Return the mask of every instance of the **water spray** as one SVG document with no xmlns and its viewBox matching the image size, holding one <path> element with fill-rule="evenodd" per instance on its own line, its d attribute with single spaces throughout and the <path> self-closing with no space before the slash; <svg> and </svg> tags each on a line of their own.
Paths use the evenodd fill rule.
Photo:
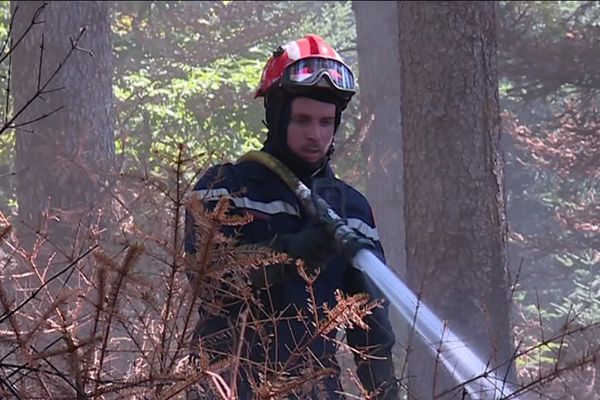
<svg viewBox="0 0 600 400">
<path fill-rule="evenodd" d="M 264 152 L 252 151 L 243 156 L 240 161 L 247 160 L 259 162 L 274 171 L 296 194 L 306 211 L 329 226 L 337 243 L 350 260 L 353 266 L 367 275 L 370 279 L 381 291 L 389 302 L 400 315 L 414 330 L 421 338 L 427 347 L 454 379 L 458 385 L 463 386 L 472 400 L 486 400 L 519 399 L 516 388 L 506 382 L 506 377 L 497 375 L 495 370 L 491 368 L 485 363 L 427 307 L 403 281 L 369 249 L 368 245 L 362 246 L 364 239 L 345 223 L 322 197 L 313 192 L 296 177 L 277 159 Z"/>
</svg>

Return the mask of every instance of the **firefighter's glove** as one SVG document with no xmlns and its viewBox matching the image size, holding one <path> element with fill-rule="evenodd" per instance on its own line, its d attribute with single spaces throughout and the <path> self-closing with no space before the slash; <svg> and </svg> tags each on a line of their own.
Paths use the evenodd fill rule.
<svg viewBox="0 0 600 400">
<path fill-rule="evenodd" d="M 265 245 L 278 252 L 287 253 L 292 260 L 289 264 L 274 265 L 266 267 L 251 274 L 251 281 L 254 288 L 262 288 L 272 285 L 279 285 L 284 282 L 296 273 L 295 260 L 302 259 L 305 263 L 305 268 L 309 273 L 313 274 L 318 267 L 321 273 L 325 271 L 327 262 L 336 252 L 336 245 L 333 237 L 325 225 L 316 221 L 311 221 L 302 229 L 296 233 L 279 235 Z"/>
<path fill-rule="evenodd" d="M 354 229 L 350 229 L 342 236 L 341 240 L 343 252 L 347 258 L 351 259 L 357 254 L 359 250 L 365 249 L 374 250 L 376 249 L 376 245 L 373 241 Z"/>
<path fill-rule="evenodd" d="M 275 239 L 272 248 L 277 251 L 285 252 L 291 257 L 295 259 L 302 259 L 305 263 L 306 267 L 312 272 L 316 267 L 323 271 L 328 261 L 336 252 L 336 245 L 333 237 L 325 225 L 318 222 L 311 222 L 297 233 L 281 235 Z"/>
</svg>

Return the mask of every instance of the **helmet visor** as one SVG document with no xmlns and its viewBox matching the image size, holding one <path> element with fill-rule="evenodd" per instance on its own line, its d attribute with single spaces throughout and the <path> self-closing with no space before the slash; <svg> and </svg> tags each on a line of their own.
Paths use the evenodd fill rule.
<svg viewBox="0 0 600 400">
<path fill-rule="evenodd" d="M 299 60 L 287 67 L 283 75 L 282 84 L 285 86 L 293 86 L 310 87 L 316 85 L 323 76 L 327 76 L 332 85 L 339 90 L 354 92 L 355 88 L 354 77 L 351 71 L 346 65 L 339 61 L 331 59 L 317 58 L 308 58 Z"/>
</svg>

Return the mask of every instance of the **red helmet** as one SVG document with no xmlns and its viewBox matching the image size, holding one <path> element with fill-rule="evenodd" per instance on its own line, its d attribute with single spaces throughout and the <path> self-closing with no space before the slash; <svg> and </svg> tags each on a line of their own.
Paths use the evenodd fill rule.
<svg viewBox="0 0 600 400">
<path fill-rule="evenodd" d="M 290 92 L 298 93 L 316 87 L 324 86 L 332 90 L 343 100 L 347 103 L 355 93 L 354 75 L 334 48 L 319 36 L 312 34 L 308 34 L 304 38 L 290 42 L 278 48 L 269 59 L 263 71 L 259 87 L 254 97 L 263 97 L 275 87 L 284 89 Z"/>
</svg>

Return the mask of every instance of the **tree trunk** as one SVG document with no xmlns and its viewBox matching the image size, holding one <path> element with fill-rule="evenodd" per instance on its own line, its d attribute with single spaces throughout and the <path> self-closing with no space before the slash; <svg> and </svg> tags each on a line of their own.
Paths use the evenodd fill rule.
<svg viewBox="0 0 600 400">
<path fill-rule="evenodd" d="M 499 113 L 496 63 L 495 6 L 493 2 L 400 2 L 399 10 L 402 116 L 405 168 L 405 205 L 408 282 L 430 307 L 485 361 L 497 366 L 510 359 L 512 350 L 507 279 L 505 202 L 503 188 L 503 168 L 499 137 Z M 413 399 L 461 398 L 456 391 L 443 396 L 437 396 L 455 385 L 441 370 L 432 357 L 423 352 L 411 351 L 409 358 L 409 392 Z"/>
<path fill-rule="evenodd" d="M 362 145 L 362 151 L 367 162 L 367 195 L 372 206 L 380 238 L 385 251 L 387 264 L 403 277 L 406 271 L 403 174 L 402 138 L 400 128 L 400 83 L 398 78 L 400 74 L 398 32 L 398 3 L 385 1 L 353 1 L 352 5 L 356 22 L 359 69 L 358 81 L 360 85 L 361 119 L 364 125 L 366 139 Z M 406 354 L 403 350 L 407 339 L 408 327 L 390 306 L 390 317 L 398 346 L 393 347 L 393 355 L 397 375 L 402 372 Z"/>
<path fill-rule="evenodd" d="M 365 123 L 367 140 L 363 142 L 363 152 L 367 160 L 367 194 L 372 206 L 388 264 L 401 274 L 405 274 L 405 247 L 404 212 L 402 138 L 400 130 L 400 87 L 398 77 L 400 73 L 397 24 L 398 2 L 374 1 L 369 2 L 355 1 L 352 5 L 355 13 L 360 77 L 359 75 L 361 107 L 364 112 L 361 118 Z"/>
<path fill-rule="evenodd" d="M 44 22 L 34 26 L 17 47 L 12 59 L 12 75 L 13 113 L 21 110 L 31 98 L 35 98 L 14 123 L 21 124 L 43 117 L 16 129 L 16 188 L 18 205 L 19 237 L 26 247 L 30 245 L 47 219 L 50 241 L 66 250 L 74 239 L 74 228 L 79 224 L 87 226 L 100 206 L 101 195 L 106 187 L 114 157 L 114 118 L 112 88 L 112 49 L 109 10 L 109 2 L 48 2 L 37 19 Z M 15 18 L 15 27 L 12 37 L 14 43 L 29 25 L 35 12 L 44 2 L 15 1 L 12 5 L 13 13 L 18 6 Z M 77 45 L 86 51 L 77 50 L 69 57 L 41 96 L 35 97 L 36 91 L 52 76 L 71 49 L 71 41 L 77 38 L 82 27 L 87 28 Z M 42 44 L 44 53 L 40 57 Z M 53 113 L 59 106 L 63 108 Z"/>
</svg>

